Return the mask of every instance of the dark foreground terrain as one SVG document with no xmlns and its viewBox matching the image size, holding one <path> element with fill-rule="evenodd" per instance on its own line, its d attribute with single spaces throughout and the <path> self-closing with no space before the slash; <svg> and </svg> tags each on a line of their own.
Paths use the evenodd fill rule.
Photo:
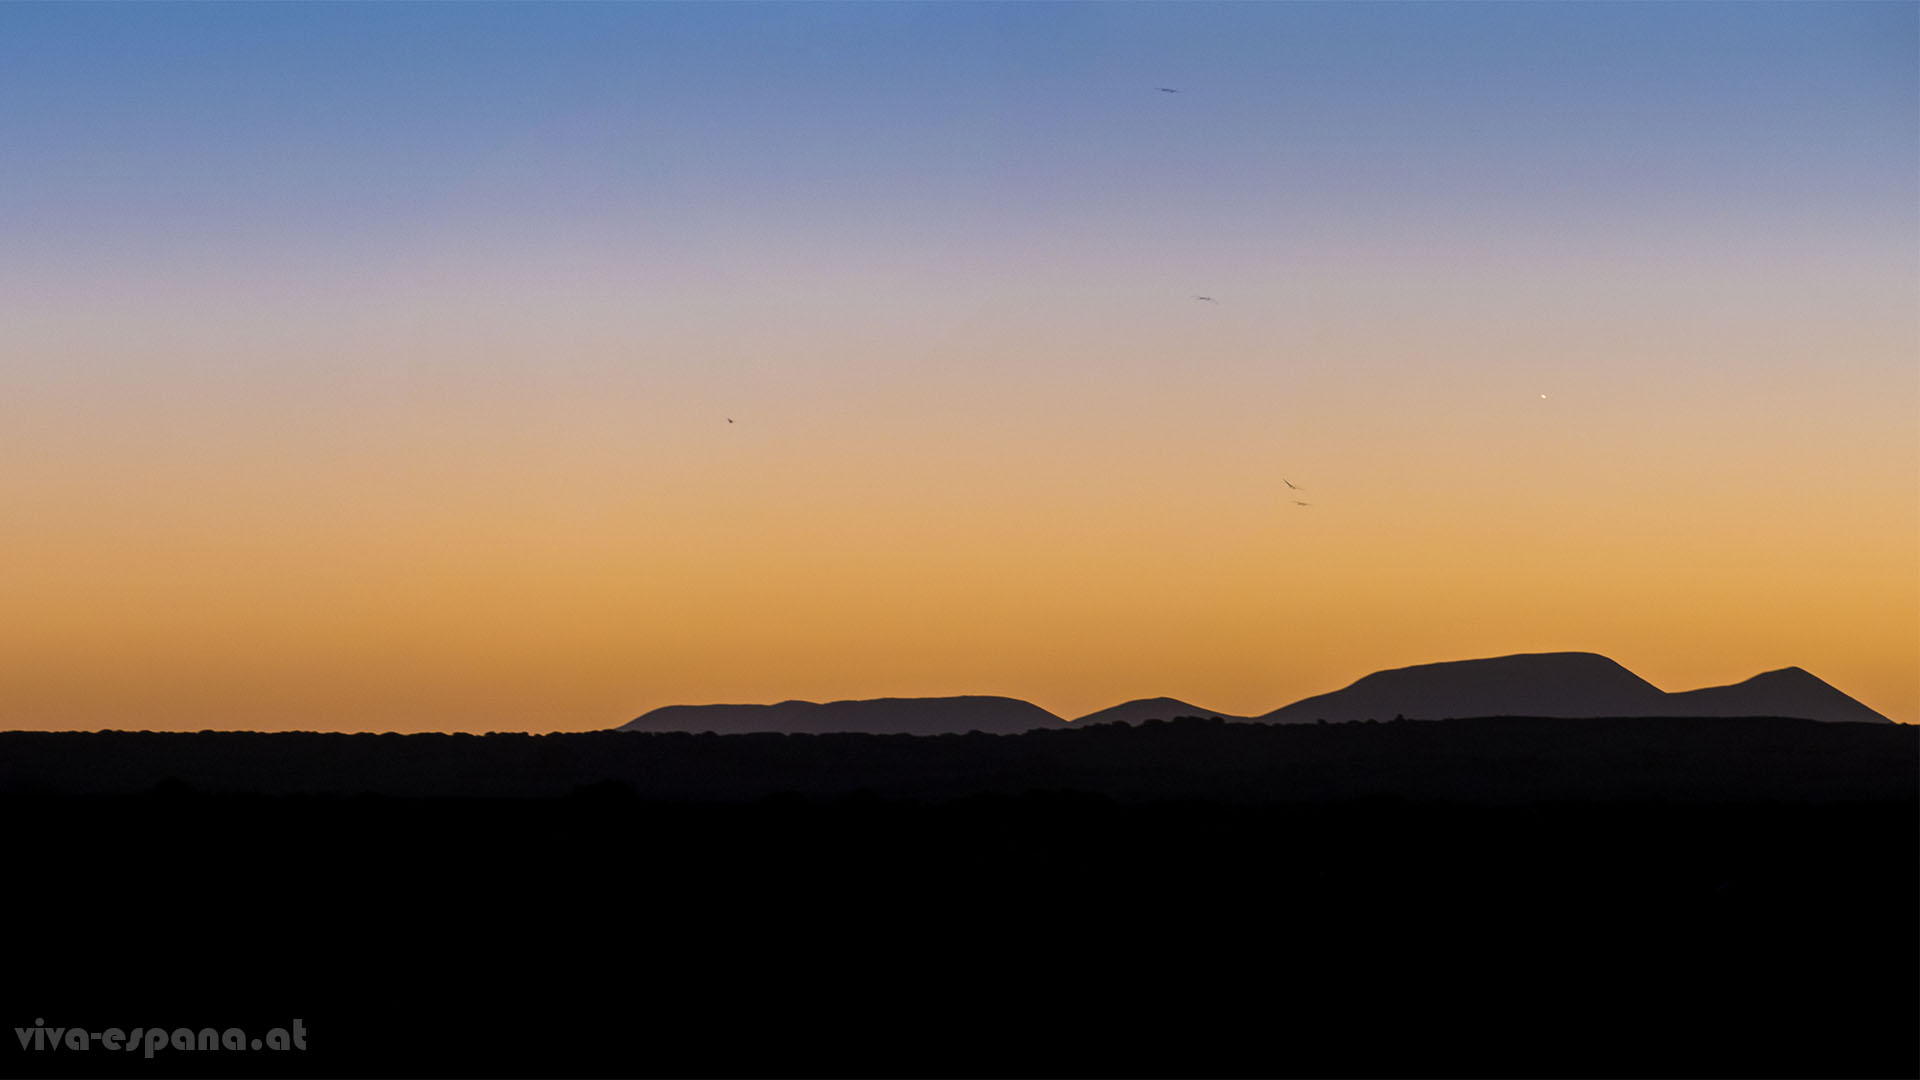
<svg viewBox="0 0 1920 1080">
<path fill-rule="evenodd" d="M 124 760 L 117 740 L 274 740 L 275 736 L 0 736 L 0 825 L 12 848 L 3 1008 L 8 1028 L 238 1027 L 253 1035 L 301 1019 L 308 1048 L 283 1052 L 24 1050 L 9 1030 L 0 1075 L 1426 1075 L 1911 1076 L 1920 1070 L 1920 821 L 1912 731 L 1847 725 L 1760 726 L 1711 755 L 1711 726 L 1660 732 L 1563 727 L 1561 741 L 1512 722 L 1463 722 L 1452 752 L 1434 749 L 1442 724 L 1285 730 L 1321 743 L 1260 743 L 1259 729 L 1191 723 L 1116 730 L 1104 750 L 955 737 L 951 755 L 902 743 L 921 780 L 889 791 L 848 742 L 840 781 L 816 769 L 834 736 L 788 743 L 785 772 L 748 741 L 569 735 L 615 755 L 598 774 L 546 761 L 547 797 L 396 795 L 341 773 L 303 795 L 275 787 L 297 766 L 261 767 L 257 794 L 175 747 Z M 484 790 L 497 780 L 478 756 L 436 752 L 489 739 L 369 739 L 383 757 Z M 668 798 L 639 767 L 649 738 L 737 784 Z M 126 795 L 77 763 L 105 745 Z M 59 770 L 32 765 L 47 739 L 76 741 Z"/>
<path fill-rule="evenodd" d="M 828 799 L 851 795 L 942 801 L 986 793 L 1017 795 L 1034 790 L 1068 790 L 1123 799 L 1296 802 L 1378 797 L 1484 803 L 1645 800 L 1700 801 L 1913 799 L 1920 790 L 1920 728 L 1890 724 L 1828 724 L 1781 718 L 1552 719 L 1496 717 L 1426 722 L 1266 725 L 1195 718 L 1037 730 L 1015 735 L 581 733 L 546 735 L 251 733 L 0 733 L 0 795 L 135 795 L 162 788 L 208 794 L 284 794 L 552 798 L 606 785 L 651 801 L 749 801 L 785 793 Z"/>
</svg>

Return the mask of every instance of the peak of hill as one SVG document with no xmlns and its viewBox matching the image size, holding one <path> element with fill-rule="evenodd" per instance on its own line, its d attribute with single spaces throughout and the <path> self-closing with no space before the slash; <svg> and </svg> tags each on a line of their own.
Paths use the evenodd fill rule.
<svg viewBox="0 0 1920 1080">
<path fill-rule="evenodd" d="M 960 734 L 975 730 L 989 734 L 1015 734 L 1038 728 L 1057 728 L 1065 724 L 1061 718 L 1028 702 L 999 696 L 961 696 L 933 698 L 888 698 L 821 703 L 793 700 L 771 705 L 673 705 L 652 710 L 615 730 L 646 732 L 785 733 Z"/>
<path fill-rule="evenodd" d="M 1801 668 L 1789 667 L 1760 674 L 1737 684 L 1699 689 L 1666 695 L 1675 715 L 1696 716 L 1735 716 L 1768 715 L 1805 718 L 1824 721 L 1892 723 L 1890 719 Z"/>
<path fill-rule="evenodd" d="M 1118 722 L 1136 724 L 1151 719 L 1169 720 L 1183 716 L 1220 717 L 1231 720 L 1241 720 L 1245 718 L 1201 708 L 1171 697 L 1156 697 L 1133 700 L 1074 719 L 1070 722 L 1076 726 Z"/>
<path fill-rule="evenodd" d="M 1425 664 L 1373 673 L 1338 691 L 1306 698 L 1255 719 L 1271 723 L 1407 718 L 1422 719 L 1499 715 L 1553 717 L 1645 716 L 1659 714 L 1668 695 L 1609 658 L 1593 653 L 1561 652 Z"/>
</svg>

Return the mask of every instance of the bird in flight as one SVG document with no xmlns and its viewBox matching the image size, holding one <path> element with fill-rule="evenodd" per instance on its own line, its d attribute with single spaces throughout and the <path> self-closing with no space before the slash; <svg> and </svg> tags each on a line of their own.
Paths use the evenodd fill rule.
<svg viewBox="0 0 1920 1080">
<path fill-rule="evenodd" d="M 1196 295 L 1192 298 L 1198 301 L 1211 303 L 1217 305 L 1218 301 L 1213 297 L 1201 295 Z"/>
<path fill-rule="evenodd" d="M 1159 92 L 1170 93 L 1180 93 L 1178 89 L 1163 87 L 1155 87 Z"/>
<path fill-rule="evenodd" d="M 733 424 L 735 422 L 732 418 L 728 417 L 726 421 L 730 424 Z"/>
<path fill-rule="evenodd" d="M 1307 507 L 1311 505 L 1310 503 L 1298 500 L 1294 500 L 1294 505 L 1302 507 Z"/>
<path fill-rule="evenodd" d="M 1299 486 L 1293 484 L 1283 477 L 1283 482 L 1289 489 L 1296 490 L 1300 490 Z"/>
</svg>

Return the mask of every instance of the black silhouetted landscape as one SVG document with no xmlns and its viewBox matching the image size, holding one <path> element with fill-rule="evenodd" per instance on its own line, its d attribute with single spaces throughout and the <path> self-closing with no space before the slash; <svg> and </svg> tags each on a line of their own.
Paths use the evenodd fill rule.
<svg viewBox="0 0 1920 1080">
<path fill-rule="evenodd" d="M 714 803 L 792 796 L 827 800 L 859 796 L 931 801 L 1061 790 L 1126 801 L 1179 800 L 1261 804 L 1387 798 L 1507 805 L 1538 800 L 1708 802 L 1735 800 L 1851 801 L 1913 798 L 1916 793 L 1916 731 L 1905 725 L 1831 724 L 1779 717 L 1566 719 L 1526 717 L 1295 726 L 1234 724 L 1208 716 L 1032 732 L 1017 735 L 715 734 L 598 732 L 569 734 L 97 733 L 0 732 L 0 794 L 18 797 L 124 797 L 169 790 L 212 796 L 552 799 L 613 790 L 640 799 Z"/>
<path fill-rule="evenodd" d="M 18 1016 L 92 1017 L 98 1025 L 307 1025 L 311 1049 L 284 1059 L 37 1054 L 12 1070 L 67 1075 L 1440 1075 L 1911 1076 L 1915 1070 L 1920 891 L 1920 733 L 1908 726 L 1770 717 L 1522 717 L 1258 725 L 1197 716 L 992 735 L 588 733 L 529 736 L 188 733 L 0 733 L 0 811 L 16 854 L 9 993 Z"/>
</svg>

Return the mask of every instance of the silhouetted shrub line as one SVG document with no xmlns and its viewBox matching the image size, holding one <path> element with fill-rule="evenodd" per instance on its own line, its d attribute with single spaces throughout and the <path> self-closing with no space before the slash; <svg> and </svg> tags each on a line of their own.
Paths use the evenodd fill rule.
<svg viewBox="0 0 1920 1080">
<path fill-rule="evenodd" d="M 1508 718 L 1331 725 L 1263 725 L 1186 717 L 1077 731 L 1039 729 L 1022 735 L 714 734 L 652 733 L 347 735 L 323 733 L 0 733 L 0 795 L 150 795 L 175 800 L 224 793 L 750 801 L 781 793 L 811 800 L 867 791 L 878 797 L 949 800 L 983 792 L 1077 790 L 1119 799 L 1296 802 L 1383 796 L 1428 801 L 1519 803 L 1543 800 L 1818 801 L 1909 799 L 1920 795 L 1920 729 L 1891 725 L 1825 724 L 1798 720 L 1706 719 L 1551 720 Z"/>
</svg>

